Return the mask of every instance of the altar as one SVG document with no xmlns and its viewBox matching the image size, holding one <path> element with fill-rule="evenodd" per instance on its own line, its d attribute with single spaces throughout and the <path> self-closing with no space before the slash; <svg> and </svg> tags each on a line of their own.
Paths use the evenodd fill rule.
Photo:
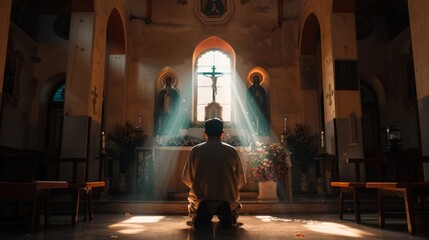
<svg viewBox="0 0 429 240">
<path fill-rule="evenodd" d="M 183 169 L 188 155 L 192 148 L 191 146 L 156 146 L 148 148 L 146 147 L 136 148 L 136 154 L 135 168 L 136 170 L 136 191 L 145 192 L 152 195 L 154 200 L 172 200 L 172 196 L 176 194 L 185 194 L 190 191 L 188 188 L 181 180 Z M 242 193 L 253 193 L 256 197 L 258 190 L 258 183 L 247 183 L 241 190 Z M 282 186 L 286 194 L 286 198 L 288 199 L 292 198 L 291 183 L 287 178 Z M 245 153 L 241 152 L 242 147 L 237 147 L 241 155 L 245 169 L 246 169 Z"/>
<path fill-rule="evenodd" d="M 144 191 L 150 191 L 155 200 L 169 200 L 173 194 L 180 193 L 185 193 L 189 192 L 189 188 L 181 181 L 183 169 L 188 155 L 192 148 L 193 147 L 181 146 L 158 146 L 151 148 L 140 148 L 136 149 L 136 168 L 137 172 L 136 176 L 137 186 L 137 190 Z M 257 184 L 247 184 L 241 191 L 257 191 Z"/>
</svg>

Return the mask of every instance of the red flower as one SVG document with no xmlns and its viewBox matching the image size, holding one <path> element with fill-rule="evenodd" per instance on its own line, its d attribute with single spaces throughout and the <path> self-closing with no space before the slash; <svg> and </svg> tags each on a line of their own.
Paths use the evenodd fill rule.
<svg viewBox="0 0 429 240">
<path fill-rule="evenodd" d="M 248 178 L 250 182 L 260 182 L 274 180 L 274 181 L 281 180 L 285 179 L 287 172 L 286 159 L 287 153 L 285 149 L 278 143 L 267 144 L 258 142 L 253 146 L 249 147 L 245 152 L 247 157 Z"/>
</svg>

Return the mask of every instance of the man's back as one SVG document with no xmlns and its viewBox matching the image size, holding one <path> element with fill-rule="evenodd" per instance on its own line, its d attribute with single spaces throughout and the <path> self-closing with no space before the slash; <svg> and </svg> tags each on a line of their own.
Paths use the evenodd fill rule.
<svg viewBox="0 0 429 240">
<path fill-rule="evenodd" d="M 235 148 L 227 144 L 221 142 L 219 138 L 213 137 L 214 138 L 209 138 L 207 142 L 198 145 L 194 147 L 189 156 L 187 164 L 189 164 L 188 168 L 193 169 L 189 173 L 190 179 L 184 178 L 189 181 L 184 182 L 191 188 L 190 194 L 195 196 L 195 200 L 223 200 L 231 203 L 234 202 L 239 201 L 239 189 L 245 184 L 243 169 L 241 160 Z M 191 182 L 193 184 L 187 184 Z"/>
<path fill-rule="evenodd" d="M 217 118 L 210 119 L 205 122 L 205 136 L 207 141 L 194 147 L 191 151 L 185 164 L 182 177 L 182 181 L 190 188 L 188 200 L 189 202 L 188 208 L 190 217 L 191 217 L 196 228 L 201 228 L 210 224 L 213 214 L 218 215 L 221 225 L 226 228 L 230 228 L 236 221 L 241 207 L 239 190 L 246 183 L 244 170 L 240 156 L 235 148 L 221 141 L 223 134 L 223 121 Z"/>
</svg>

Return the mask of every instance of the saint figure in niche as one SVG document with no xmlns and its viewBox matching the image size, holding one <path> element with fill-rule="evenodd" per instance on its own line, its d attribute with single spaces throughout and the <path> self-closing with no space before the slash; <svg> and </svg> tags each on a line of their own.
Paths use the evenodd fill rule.
<svg viewBox="0 0 429 240">
<path fill-rule="evenodd" d="M 267 118 L 268 120 L 267 105 L 267 99 L 265 89 L 261 86 L 262 78 L 261 74 L 257 73 L 251 75 L 252 86 L 248 90 L 247 99 L 248 109 L 249 115 L 253 129 L 257 134 L 262 134 L 267 133 L 268 129 L 268 123 Z"/>
<path fill-rule="evenodd" d="M 158 95 L 157 102 L 157 112 L 156 127 L 157 125 L 156 132 L 159 133 L 167 133 L 173 131 L 173 126 L 171 126 L 172 120 L 177 113 L 178 108 L 179 96 L 178 90 L 172 86 L 173 79 L 170 77 L 165 78 L 165 85 Z"/>
</svg>

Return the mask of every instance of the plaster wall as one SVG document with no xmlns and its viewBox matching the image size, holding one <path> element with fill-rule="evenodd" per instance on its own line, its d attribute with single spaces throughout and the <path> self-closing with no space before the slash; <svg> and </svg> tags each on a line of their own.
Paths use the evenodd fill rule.
<svg viewBox="0 0 429 240">
<path fill-rule="evenodd" d="M 427 76 L 429 76 L 429 48 L 427 44 L 427 40 L 429 37 L 429 16 L 425 10 L 429 8 L 429 2 L 422 0 L 416 0 L 412 1 L 408 1 L 408 5 L 410 13 L 410 24 L 412 40 L 414 60 L 418 104 L 420 123 L 420 128 L 422 149 L 422 153 L 425 157 L 429 155 L 429 135 L 427 134 L 429 131 L 429 83 L 427 80 Z M 429 179 L 429 164 L 425 163 L 424 169 L 425 179 L 427 182 Z"/>
<path fill-rule="evenodd" d="M 65 93 L 65 102 L 64 111 L 65 115 L 78 116 L 84 116 L 88 115 L 90 86 L 91 68 L 94 27 L 95 13 L 74 12 L 71 17 L 69 48 L 67 74 Z"/>
<path fill-rule="evenodd" d="M 10 17 L 10 13 L 12 2 L 12 0 L 6 0 L 0 2 L 0 73 L 3 73 L 5 64 L 7 48 L 8 39 L 9 31 Z M 0 74 L 0 89 L 3 89 L 3 74 Z M 1 97 L 2 93 L 0 93 Z M 1 99 L 0 102 L 1 104 Z"/>
<path fill-rule="evenodd" d="M 31 122 L 32 102 L 35 101 L 35 94 L 37 87 L 37 81 L 32 76 L 34 65 L 30 58 L 32 55 L 35 44 L 34 40 L 27 35 L 18 27 L 15 24 L 11 23 L 8 29 L 10 30 L 9 35 L 13 46 L 13 50 L 20 55 L 19 59 L 20 71 L 16 75 L 17 78 L 14 83 L 15 84 L 14 88 L 18 89 L 17 94 L 13 97 L 15 100 L 13 105 L 10 101 L 4 101 L 3 104 L 0 135 L 0 144 L 5 146 L 19 148 L 31 148 L 31 140 L 34 134 L 34 123 Z"/>
<path fill-rule="evenodd" d="M 407 82 L 405 62 L 411 55 L 410 34 L 409 29 L 407 29 L 390 41 L 388 45 L 387 62 L 389 78 L 384 81 L 384 85 L 386 89 L 386 98 L 390 101 L 387 105 L 386 112 L 387 117 L 386 126 L 396 125 L 401 128 L 402 145 L 404 149 L 415 148 L 419 147 L 419 127 L 417 107 L 417 103 L 415 99 L 409 99 L 407 92 Z"/>
<path fill-rule="evenodd" d="M 236 53 L 236 81 L 246 84 L 246 76 L 253 67 L 260 66 L 267 70 L 270 78 L 270 85 L 265 87 L 270 95 L 271 122 L 274 134 L 279 135 L 283 126 L 283 116 L 286 112 L 291 114 L 293 121 L 297 122 L 300 109 L 299 92 L 296 67 L 297 67 L 297 37 L 296 18 L 285 20 L 280 27 L 277 23 L 277 17 L 276 0 L 260 2 L 252 1 L 242 5 L 237 1 L 233 1 L 234 9 L 232 16 L 227 20 L 228 24 L 205 24 L 194 14 L 195 8 L 193 4 L 169 6 L 171 2 L 164 0 L 153 2 L 152 22 L 146 25 L 143 19 L 131 19 L 129 44 L 128 67 L 127 114 L 127 118 L 134 119 L 138 112 L 142 112 L 143 124 L 153 125 L 154 100 L 157 93 L 155 90 L 157 77 L 164 67 L 171 67 L 177 74 L 179 80 L 177 87 L 181 94 L 181 98 L 190 104 L 192 100 L 192 55 L 196 46 L 202 41 L 211 36 L 218 36 L 230 44 Z M 152 126 L 143 126 L 147 133 L 151 132 Z"/>
</svg>

